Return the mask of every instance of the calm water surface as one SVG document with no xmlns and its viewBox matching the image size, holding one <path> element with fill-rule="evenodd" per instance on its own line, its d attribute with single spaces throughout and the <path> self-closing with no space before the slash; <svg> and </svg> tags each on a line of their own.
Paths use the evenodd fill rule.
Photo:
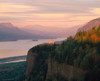
<svg viewBox="0 0 100 81">
<path fill-rule="evenodd" d="M 28 50 L 34 46 L 38 45 L 39 44 L 46 43 L 50 43 L 48 42 L 52 39 L 42 39 L 37 41 L 28 40 L 24 40 L 12 41 L 0 42 L 0 58 L 4 58 L 9 57 L 18 56 L 27 55 Z M 53 39 L 51 40 L 58 41 L 64 40 L 67 38 L 60 38 L 56 39 Z"/>
</svg>

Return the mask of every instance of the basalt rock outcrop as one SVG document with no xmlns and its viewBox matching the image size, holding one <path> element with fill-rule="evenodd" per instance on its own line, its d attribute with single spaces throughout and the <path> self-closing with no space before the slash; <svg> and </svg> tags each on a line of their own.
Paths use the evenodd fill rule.
<svg viewBox="0 0 100 81">
<path fill-rule="evenodd" d="M 59 64 L 58 62 L 53 60 L 49 55 L 47 60 L 46 60 L 48 67 L 45 80 L 50 77 L 54 75 L 54 74 L 57 75 L 58 73 L 65 77 L 67 77 L 69 81 L 70 81 L 71 78 L 76 78 L 74 79 L 80 78 L 78 77 L 86 72 L 81 69 L 74 67 L 70 65 L 65 64 L 63 63 L 64 64 Z M 35 75 L 32 75 L 32 71 L 34 70 L 32 70 L 35 66 L 34 67 L 34 62 L 35 58 L 38 54 L 34 52 L 31 51 L 33 50 L 29 50 L 27 57 L 27 68 L 25 77 L 25 81 L 30 81 L 29 80 L 30 75 L 33 76 Z M 27 79 L 28 77 L 28 80 Z"/>
<path fill-rule="evenodd" d="M 26 62 L 27 60 L 27 67 L 26 71 L 25 78 L 26 79 L 27 79 L 29 75 L 32 70 L 32 69 L 34 66 L 34 61 L 35 57 L 37 54 L 38 53 L 33 53 L 30 49 L 28 52 Z M 26 80 L 24 80 L 26 81 L 28 80 Z"/>
</svg>

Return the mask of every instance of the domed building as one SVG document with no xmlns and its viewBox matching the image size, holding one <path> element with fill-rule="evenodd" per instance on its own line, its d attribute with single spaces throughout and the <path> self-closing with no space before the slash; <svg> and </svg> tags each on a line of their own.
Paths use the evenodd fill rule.
<svg viewBox="0 0 100 81">
<path fill-rule="evenodd" d="M 52 40 L 48 43 L 50 44 L 54 44 L 56 43 Z"/>
</svg>

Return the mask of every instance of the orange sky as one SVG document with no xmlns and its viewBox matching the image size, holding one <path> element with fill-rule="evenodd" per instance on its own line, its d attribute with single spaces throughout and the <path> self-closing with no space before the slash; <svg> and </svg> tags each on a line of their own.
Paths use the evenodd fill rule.
<svg viewBox="0 0 100 81">
<path fill-rule="evenodd" d="M 22 27 L 23 27 L 27 25 L 40 25 L 47 26 L 64 27 L 68 27 L 84 24 L 90 20 L 95 18 L 100 17 L 100 4 L 99 6 L 100 1 L 98 0 L 68 0 L 70 1 L 66 0 L 49 0 L 51 1 L 45 0 L 0 0 L 0 22 L 10 22 L 17 26 Z"/>
</svg>

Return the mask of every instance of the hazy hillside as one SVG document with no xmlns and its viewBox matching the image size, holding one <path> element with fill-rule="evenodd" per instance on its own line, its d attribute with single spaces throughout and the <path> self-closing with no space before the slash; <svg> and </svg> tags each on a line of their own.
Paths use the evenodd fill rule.
<svg viewBox="0 0 100 81">
<path fill-rule="evenodd" d="M 5 41 L 12 40 L 10 41 L 14 40 L 25 39 L 36 39 L 43 38 L 39 35 L 37 35 L 23 30 L 19 28 L 14 26 L 10 23 L 0 23 L 0 41 Z"/>
<path fill-rule="evenodd" d="M 51 27 L 47 26 L 35 25 L 31 25 L 29 26 L 25 26 L 23 29 L 23 30 L 34 34 L 35 35 L 39 35 L 43 37 L 52 37 L 50 38 L 54 37 L 52 38 L 62 37 L 66 37 L 71 35 L 71 36 L 75 35 L 76 31 L 77 33 L 78 28 L 80 28 L 80 26 L 68 27 Z M 50 28 L 52 29 L 48 29 L 48 27 Z"/>
<path fill-rule="evenodd" d="M 19 28 L 14 26 L 10 23 L 0 23 L 0 41 L 7 41 L 11 40 L 11 41 L 15 40 L 24 39 L 39 39 L 43 38 L 41 39 L 46 38 L 55 38 L 62 37 L 66 37 L 71 35 L 71 36 L 75 35 L 75 34 L 77 30 L 80 26 L 77 26 L 69 28 L 65 27 L 67 28 L 57 28 L 56 26 L 56 29 L 52 29 L 55 27 L 51 27 L 51 29 L 47 29 L 49 28 L 45 26 L 35 25 L 31 26 L 27 26 L 24 28 Z"/>
<path fill-rule="evenodd" d="M 88 22 L 88 23 L 78 30 L 79 31 L 86 31 L 92 29 L 93 27 L 97 28 L 100 24 L 100 18 L 99 18 L 92 20 Z"/>
<path fill-rule="evenodd" d="M 46 26 L 37 25 L 27 26 L 23 28 L 19 28 L 14 26 L 10 23 L 0 23 L 0 41 L 6 41 L 11 40 L 11 41 L 15 40 L 24 39 L 41 39 L 45 38 L 43 39 L 47 38 L 45 39 L 49 38 L 53 38 L 66 37 L 72 35 L 70 36 L 76 35 L 74 34 L 78 31 L 76 30 L 81 26 L 77 26 L 68 28 L 66 27 L 67 28 L 63 27 L 65 28 L 57 27 L 56 28 L 55 27 L 51 27 L 51 29 L 47 29 L 49 28 Z M 54 30 L 53 28 L 54 28 L 55 28 Z"/>
</svg>

